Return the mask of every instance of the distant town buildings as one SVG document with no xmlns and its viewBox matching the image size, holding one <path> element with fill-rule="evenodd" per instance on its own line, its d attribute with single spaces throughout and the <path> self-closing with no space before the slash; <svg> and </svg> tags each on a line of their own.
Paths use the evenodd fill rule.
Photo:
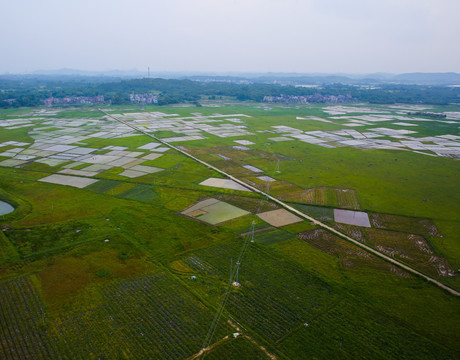
<svg viewBox="0 0 460 360">
<path fill-rule="evenodd" d="M 319 103 L 334 103 L 332 104 L 341 103 L 348 103 L 357 101 L 350 95 L 324 95 L 317 93 L 316 94 L 299 96 L 281 94 L 280 96 L 265 96 L 263 100 L 264 102 L 275 103 L 294 103 L 298 104 Z"/>
<path fill-rule="evenodd" d="M 50 97 L 43 100 L 44 106 L 61 105 L 69 105 L 92 104 L 100 104 L 104 103 L 104 96 L 102 95 L 92 97 L 88 96 L 67 96 L 62 98 L 58 98 Z"/>
<path fill-rule="evenodd" d="M 9 99 L 5 99 L 1 101 L 6 102 L 10 105 L 12 105 L 16 100 L 15 98 L 11 98 Z"/>
<path fill-rule="evenodd" d="M 147 94 L 130 94 L 130 101 L 131 103 L 142 104 L 157 104 L 158 102 L 158 95 L 154 95 L 150 93 L 145 93 Z"/>
</svg>

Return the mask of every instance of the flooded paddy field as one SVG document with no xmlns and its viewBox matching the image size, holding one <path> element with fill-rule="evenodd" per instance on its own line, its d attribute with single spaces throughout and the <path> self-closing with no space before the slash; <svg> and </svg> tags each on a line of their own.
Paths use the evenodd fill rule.
<svg viewBox="0 0 460 360">
<path fill-rule="evenodd" d="M 238 272 L 238 286 L 231 286 L 212 344 L 216 347 L 207 357 L 230 358 L 234 354 L 264 358 L 269 353 L 278 358 L 330 358 L 338 354 L 345 358 L 374 357 L 383 358 L 455 358 L 458 353 L 458 299 L 317 225 L 293 214 L 264 196 L 246 188 L 169 147 L 168 143 L 283 201 L 302 212 L 374 249 L 459 290 L 460 234 L 460 195 L 458 190 L 460 137 L 458 132 L 460 107 L 431 107 L 429 111 L 446 113 L 446 118 L 436 119 L 408 114 L 423 109 L 409 105 L 312 105 L 285 107 L 256 104 L 228 107 L 215 103 L 200 108 L 154 106 L 106 109 L 109 113 L 156 137 L 152 138 L 94 109 L 35 109 L 15 118 L 0 113 L 0 199 L 15 209 L 0 216 L 0 287 L 1 357 L 122 358 L 190 358 L 198 353 L 223 297 L 231 274 Z"/>
</svg>

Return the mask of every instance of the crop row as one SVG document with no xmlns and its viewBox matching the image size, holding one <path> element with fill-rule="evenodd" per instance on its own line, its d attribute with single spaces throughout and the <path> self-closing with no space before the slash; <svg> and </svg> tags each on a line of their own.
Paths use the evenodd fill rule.
<svg viewBox="0 0 460 360">
<path fill-rule="evenodd" d="M 8 281 L 0 284 L 0 358 L 9 359 L 40 359 L 59 358 L 55 347 L 52 341 L 47 338 L 46 330 L 46 317 L 41 300 L 33 287 L 29 277 L 21 277 L 14 280 Z"/>
<path fill-rule="evenodd" d="M 391 318 L 381 314 L 367 307 L 357 300 L 351 299 L 345 299 L 329 311 L 324 313 L 306 326 L 302 326 L 293 334 L 279 344 L 279 348 L 291 359 L 320 358 L 352 358 L 407 359 L 446 359 L 455 358 L 455 354 L 443 347 L 430 341 L 422 335 L 416 333 Z"/>
<path fill-rule="evenodd" d="M 306 272 L 295 265 L 281 260 L 274 255 L 255 244 L 251 244 L 244 255 L 239 268 L 239 282 L 242 286 L 233 290 L 227 303 L 227 309 L 237 321 L 262 335 L 269 341 L 273 342 L 278 340 L 295 327 L 312 317 L 319 311 L 337 298 L 337 294 L 326 284 L 310 273 Z M 233 265 L 236 261 L 235 250 L 242 243 L 236 242 L 230 245 L 222 245 L 198 251 L 195 255 L 206 260 L 210 264 L 224 273 L 229 271 L 230 259 L 233 255 Z"/>
<path fill-rule="evenodd" d="M 185 263 L 193 270 L 205 273 L 205 274 L 214 275 L 218 274 L 218 271 L 208 264 L 204 262 L 199 258 L 196 256 L 191 256 L 185 259 L 184 260 L 184 264 Z"/>
<path fill-rule="evenodd" d="M 102 288 L 103 303 L 95 308 L 81 313 L 73 314 L 56 323 L 54 328 L 55 336 L 59 339 L 60 347 L 66 358 L 151 358 L 182 359 L 198 352 L 212 318 L 212 314 L 172 278 L 165 274 L 154 274 L 123 281 Z"/>
</svg>

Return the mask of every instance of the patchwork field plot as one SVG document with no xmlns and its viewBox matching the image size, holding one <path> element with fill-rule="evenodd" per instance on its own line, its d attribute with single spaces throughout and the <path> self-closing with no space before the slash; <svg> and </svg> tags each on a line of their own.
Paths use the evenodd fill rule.
<svg viewBox="0 0 460 360">
<path fill-rule="evenodd" d="M 257 216 L 266 222 L 273 226 L 279 227 L 303 221 L 304 220 L 284 209 L 277 209 L 279 210 L 274 210 L 267 212 L 257 214 Z"/>
<path fill-rule="evenodd" d="M 200 183 L 200 185 L 213 187 L 220 188 L 236 190 L 251 192 L 249 189 L 237 183 L 232 180 L 227 179 L 215 178 L 210 178 Z"/>
<path fill-rule="evenodd" d="M 268 245 L 276 243 L 283 241 L 288 240 L 294 237 L 294 235 L 288 232 L 280 230 L 275 230 L 273 231 L 264 231 L 259 233 L 255 233 L 254 237 L 255 241 L 264 245 Z"/>
<path fill-rule="evenodd" d="M 250 214 L 249 212 L 238 208 L 234 206 L 218 200 L 210 198 L 202 201 L 183 211 L 182 214 L 199 219 L 200 220 L 208 223 L 214 225 L 243 216 Z"/>
<path fill-rule="evenodd" d="M 426 239 L 422 236 L 398 231 L 394 231 L 371 228 L 364 228 L 360 226 L 346 225 L 336 223 L 334 227 L 357 240 L 371 245 L 385 254 L 402 261 L 425 273 L 435 277 L 452 277 L 456 275 L 452 265 L 445 259 L 437 254 Z"/>
<path fill-rule="evenodd" d="M 150 186 L 142 184 L 143 185 L 138 185 L 118 195 L 119 197 L 127 199 L 135 200 L 143 202 L 149 202 L 158 196 L 154 189 Z"/>
<path fill-rule="evenodd" d="M 237 207 L 241 208 L 251 213 L 258 213 L 272 210 L 279 208 L 276 204 L 265 199 L 255 198 L 242 196 L 238 196 L 227 194 L 219 194 L 214 197 Z"/>
<path fill-rule="evenodd" d="M 373 255 L 369 254 L 363 250 L 322 229 L 317 229 L 298 234 L 298 238 L 307 242 L 311 245 L 329 254 L 341 259 L 341 265 L 346 268 L 362 270 L 368 270 L 391 271 L 391 266 L 387 263 Z M 407 276 L 404 272 L 399 271 L 400 276 Z"/>
<path fill-rule="evenodd" d="M 337 199 L 337 205 L 340 207 L 354 209 L 359 209 L 360 207 L 357 195 L 355 190 L 349 189 L 336 189 Z"/>
<path fill-rule="evenodd" d="M 96 183 L 98 180 L 94 179 L 65 175 L 54 174 L 49 176 L 39 179 L 39 181 L 44 182 L 62 185 L 70 186 L 80 188 L 84 188 L 89 185 Z"/>
<path fill-rule="evenodd" d="M 445 259 L 437 254 L 426 239 L 423 236 L 409 233 L 371 228 L 364 228 L 360 226 L 355 226 L 339 224 L 334 224 L 335 228 L 351 236 L 357 240 L 371 245 L 385 254 L 402 261 L 425 273 L 435 277 L 455 277 L 455 271 L 452 265 Z"/>
<path fill-rule="evenodd" d="M 370 223 L 369 218 L 367 213 L 349 210 L 334 209 L 334 219 L 336 222 L 353 225 L 361 226 L 366 227 L 371 227 Z"/>
<path fill-rule="evenodd" d="M 408 217 L 386 214 L 381 214 L 371 213 L 370 217 L 373 227 L 384 229 L 388 229 L 400 231 L 408 233 L 419 234 L 425 236 L 434 236 L 438 237 L 442 236 L 433 221 L 429 219 L 423 219 L 412 217 Z"/>
<path fill-rule="evenodd" d="M 95 192 L 98 193 L 105 193 L 109 192 L 121 184 L 121 182 L 113 180 L 106 180 L 104 179 L 90 185 L 86 187 L 86 190 L 90 190 Z"/>
<path fill-rule="evenodd" d="M 334 219 L 334 209 L 327 207 L 314 206 L 310 205 L 305 205 L 295 204 L 294 207 L 307 214 L 319 220 L 324 221 L 333 221 Z"/>
<path fill-rule="evenodd" d="M 0 200 L 13 204 L 15 211 L 0 218 L 0 359 L 189 359 L 199 352 L 221 300 L 227 299 L 207 357 L 214 359 L 306 359 L 310 358 L 455 359 L 460 351 L 457 331 L 459 320 L 457 298 L 311 223 L 280 209 L 279 204 L 221 176 L 214 171 L 91 107 L 60 109 L 0 109 Z M 459 106 L 434 107 L 429 111 L 445 113 L 447 118 L 411 115 L 407 112 L 424 110 L 411 105 L 385 106 L 355 104 L 347 106 L 240 103 L 237 107 L 225 101 L 201 100 L 202 108 L 145 105 L 145 109 L 113 106 L 105 111 L 179 147 L 176 147 L 264 191 L 345 234 L 458 290 L 460 203 L 458 188 Z M 237 266 L 239 287 L 227 286 L 231 270 L 235 276 Z"/>
</svg>

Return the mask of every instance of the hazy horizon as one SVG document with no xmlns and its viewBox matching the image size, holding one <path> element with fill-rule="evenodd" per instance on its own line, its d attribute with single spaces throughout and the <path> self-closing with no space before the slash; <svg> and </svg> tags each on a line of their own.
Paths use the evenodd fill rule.
<svg viewBox="0 0 460 360">
<path fill-rule="evenodd" d="M 282 2 L 273 0 L 198 0 L 192 1 L 182 0 L 158 1 L 134 0 L 129 3 L 104 0 L 93 2 L 86 0 L 75 2 L 17 0 L 4 4 L 4 18 L 1 23 L 3 55 L 0 59 L 0 73 L 31 73 L 38 70 L 47 71 L 66 68 L 85 71 L 106 72 L 114 70 L 147 72 L 148 67 L 153 72 L 223 73 L 345 73 L 350 74 L 432 72 L 460 72 L 460 48 L 456 46 L 460 33 L 460 24 L 456 18 L 460 10 L 460 2 L 453 0 L 389 0 L 385 1 L 351 0 L 346 2 L 335 0 L 287 0 Z"/>
</svg>

